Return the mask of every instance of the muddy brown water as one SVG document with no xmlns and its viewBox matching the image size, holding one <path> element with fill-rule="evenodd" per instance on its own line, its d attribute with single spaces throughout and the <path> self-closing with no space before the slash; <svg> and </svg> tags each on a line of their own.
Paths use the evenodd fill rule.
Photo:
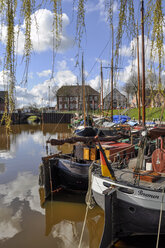
<svg viewBox="0 0 165 248">
<path fill-rule="evenodd" d="M 44 125 L 18 125 L 12 126 L 12 132 L 8 137 L 3 126 L 0 127 L 0 248 L 17 248 L 21 247 L 28 248 L 43 248 L 47 247 L 62 248 L 75 248 L 79 246 L 82 232 L 86 208 L 84 201 L 84 197 L 80 195 L 74 195 L 62 192 L 56 196 L 55 195 L 53 200 L 47 201 L 43 204 L 43 193 L 38 183 L 39 170 L 39 166 L 41 162 L 41 157 L 48 153 L 52 153 L 60 151 L 65 152 L 71 151 L 72 145 L 66 144 L 62 146 L 50 146 L 46 150 L 46 141 L 50 138 L 65 138 L 72 135 L 71 130 L 65 125 L 46 124 Z M 100 242 L 104 226 L 104 212 L 97 206 L 88 212 L 86 223 L 81 243 L 81 248 L 95 248 L 99 247 Z M 114 247 L 122 248 L 127 247 L 131 248 L 152 247 L 156 247 L 156 237 L 132 237 L 121 240 Z M 165 247 L 165 238 L 161 236 L 159 247 Z"/>
</svg>

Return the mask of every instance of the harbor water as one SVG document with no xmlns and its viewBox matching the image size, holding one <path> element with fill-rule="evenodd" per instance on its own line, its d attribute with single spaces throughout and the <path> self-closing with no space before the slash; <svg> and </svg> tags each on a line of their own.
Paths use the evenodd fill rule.
<svg viewBox="0 0 165 248">
<path fill-rule="evenodd" d="M 62 248 L 74 248 L 78 247 L 85 248 L 98 248 L 100 243 L 104 226 L 104 212 L 97 206 L 88 211 L 84 232 L 82 233 L 86 210 L 86 206 L 84 200 L 84 196 L 78 195 L 74 195 L 64 192 L 60 192 L 48 201 L 44 202 L 43 195 L 43 190 L 39 185 L 39 166 L 42 162 L 41 157 L 51 153 L 61 152 L 66 153 L 72 151 L 72 145 L 66 144 L 62 146 L 52 146 L 46 147 L 46 141 L 51 138 L 65 138 L 72 135 L 71 131 L 66 124 L 61 124 L 27 125 L 13 125 L 11 135 L 7 136 L 4 126 L 0 126 L 0 248 L 17 248 L 21 247 L 28 248 L 43 248 L 47 247 Z M 152 247 L 156 247 L 156 237 L 145 237 L 140 236 L 122 239 L 114 247 L 127 247 L 131 248 Z M 165 241 L 164 237 L 160 237 L 159 248 L 164 247 Z"/>
</svg>

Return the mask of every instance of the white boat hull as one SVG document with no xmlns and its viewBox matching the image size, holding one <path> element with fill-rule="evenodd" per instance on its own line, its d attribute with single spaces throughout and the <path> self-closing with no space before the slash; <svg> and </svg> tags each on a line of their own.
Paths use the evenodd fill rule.
<svg viewBox="0 0 165 248">
<path fill-rule="evenodd" d="M 153 234 L 157 234 L 158 230 L 160 212 L 161 206 L 162 208 L 161 230 L 161 234 L 165 234 L 165 199 L 161 191 L 146 190 L 136 186 L 127 186 L 123 184 L 114 182 L 107 178 L 101 177 L 94 174 L 92 176 L 92 190 L 93 196 L 97 204 L 105 211 L 105 205 L 104 194 L 103 192 L 108 189 L 109 186 L 117 187 L 116 193 L 117 195 L 117 206 L 116 204 L 117 212 L 117 230 L 119 230 L 119 236 L 126 236 L 133 233 Z"/>
</svg>

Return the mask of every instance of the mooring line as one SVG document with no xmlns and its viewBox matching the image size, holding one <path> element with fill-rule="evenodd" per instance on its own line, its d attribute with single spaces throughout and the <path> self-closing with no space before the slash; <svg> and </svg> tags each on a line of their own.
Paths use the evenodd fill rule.
<svg viewBox="0 0 165 248">
<path fill-rule="evenodd" d="M 81 248 L 81 245 L 83 236 L 86 223 L 87 219 L 87 216 L 89 208 L 91 209 L 93 207 L 93 203 L 91 201 L 91 190 L 92 192 L 91 188 L 92 182 L 91 184 L 92 178 L 92 172 L 91 174 L 93 167 L 95 161 L 93 161 L 90 166 L 89 168 L 88 183 L 88 189 L 85 200 L 86 202 L 86 211 L 84 220 L 83 225 L 82 231 L 81 234 L 79 243 L 78 248 Z"/>
<path fill-rule="evenodd" d="M 160 212 L 159 222 L 158 229 L 157 239 L 156 248 L 158 248 L 159 244 L 160 231 L 162 218 L 163 207 L 164 195 L 164 189 L 163 187 L 162 194 L 162 198 Z"/>
</svg>

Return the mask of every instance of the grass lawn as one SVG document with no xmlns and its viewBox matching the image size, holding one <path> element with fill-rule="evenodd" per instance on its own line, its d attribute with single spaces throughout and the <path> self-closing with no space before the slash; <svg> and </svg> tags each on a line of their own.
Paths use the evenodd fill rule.
<svg viewBox="0 0 165 248">
<path fill-rule="evenodd" d="M 154 119 L 157 120 L 159 120 L 161 116 L 162 110 L 162 108 L 160 107 L 156 108 L 146 108 L 146 120 L 151 121 Z M 124 109 L 119 109 L 119 110 L 117 109 L 113 110 L 113 114 L 116 115 L 122 114 L 127 115 L 130 117 L 131 117 L 131 119 L 135 118 L 135 120 L 138 120 L 138 108 L 133 108 L 129 109 L 126 113 Z M 162 121 L 165 121 L 165 109 L 164 111 Z M 108 114 L 109 117 L 111 115 L 111 111 L 109 111 Z M 95 112 L 95 114 L 100 114 L 99 111 Z M 142 115 L 142 108 L 141 110 L 141 117 Z"/>
<path fill-rule="evenodd" d="M 162 107 L 153 108 L 146 108 L 146 120 L 151 121 L 153 121 L 153 119 L 158 120 L 160 119 L 162 112 Z M 113 111 L 113 115 L 117 115 L 121 114 L 123 115 L 127 115 L 132 118 L 131 119 L 135 118 L 135 120 L 138 120 L 138 108 L 132 108 L 127 110 L 123 109 L 114 109 Z M 96 110 L 98 111 L 89 111 L 88 114 L 91 115 L 99 115 L 101 114 L 100 110 Z M 112 115 L 110 110 L 108 111 L 106 110 L 104 113 L 105 116 L 108 113 L 108 116 Z M 165 109 L 164 109 L 162 121 L 165 121 Z M 78 111 L 67 111 L 67 113 L 71 113 L 73 114 L 77 112 Z M 141 117 L 142 115 L 142 107 L 141 109 Z"/>
</svg>

